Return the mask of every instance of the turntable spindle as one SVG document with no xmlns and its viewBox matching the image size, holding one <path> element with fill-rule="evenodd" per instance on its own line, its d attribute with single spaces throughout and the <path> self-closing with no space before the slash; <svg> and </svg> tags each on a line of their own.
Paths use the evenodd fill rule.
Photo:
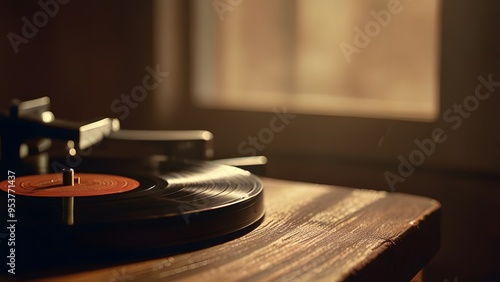
<svg viewBox="0 0 500 282">
<path fill-rule="evenodd" d="M 63 179 L 63 185 L 67 185 L 74 186 L 74 170 L 70 168 L 71 169 L 63 169 L 62 175 Z"/>
<path fill-rule="evenodd" d="M 74 223 L 74 197 L 66 197 L 62 199 L 62 210 L 63 222 L 67 224 L 68 225 L 73 225 Z M 64 169 L 62 173 L 62 179 L 63 185 L 72 186 L 74 186 L 75 182 L 74 174 L 74 170 L 70 168 L 71 169 Z M 77 179 L 78 184 L 79 183 L 79 179 Z"/>
</svg>

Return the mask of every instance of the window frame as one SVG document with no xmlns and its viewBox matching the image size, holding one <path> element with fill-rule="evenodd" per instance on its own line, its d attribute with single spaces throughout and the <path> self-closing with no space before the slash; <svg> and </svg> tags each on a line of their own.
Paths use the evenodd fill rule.
<svg viewBox="0 0 500 282">
<path fill-rule="evenodd" d="M 305 164 L 309 161 L 323 161 L 377 166 L 395 170 L 400 163 L 400 156 L 407 157 L 418 148 L 414 141 L 432 138 L 433 130 L 438 128 L 445 129 L 448 140 L 431 155 L 427 157 L 421 167 L 449 170 L 461 170 L 489 172 L 500 172 L 500 164 L 489 158 L 492 149 L 500 138 L 497 132 L 492 139 L 477 139 L 477 133 L 483 138 L 491 129 L 479 129 L 487 115 L 499 117 L 498 111 L 491 105 L 485 105 L 485 109 L 474 114 L 476 118 L 467 120 L 458 131 L 449 130 L 450 125 L 442 116 L 453 104 L 462 102 L 466 96 L 473 94 L 478 82 L 478 76 L 491 74 L 500 76 L 499 67 L 492 62 L 491 57 L 499 57 L 492 49 L 487 55 L 480 51 L 491 45 L 499 45 L 493 36 L 495 15 L 488 13 L 494 4 L 474 4 L 461 0 L 453 3 L 441 2 L 441 25 L 439 67 L 439 114 L 437 120 L 430 122 L 340 116 L 298 115 L 281 132 L 275 132 L 272 139 L 263 150 L 257 150 L 257 154 L 268 156 L 271 164 L 274 159 L 292 159 Z M 215 157 L 219 158 L 244 156 L 237 147 L 269 126 L 275 115 L 272 108 L 267 112 L 259 112 L 201 108 L 194 104 L 190 96 L 193 91 L 191 72 L 197 69 L 192 60 L 192 22 L 198 20 L 192 17 L 193 2 L 174 0 L 166 4 L 157 0 L 156 5 L 168 9 L 175 9 L 178 15 L 166 26 L 155 25 L 157 37 L 168 38 L 164 40 L 156 39 L 161 44 L 155 44 L 154 60 L 180 73 L 175 82 L 158 89 L 157 102 L 167 103 L 172 110 L 165 114 L 157 114 L 158 118 L 167 117 L 161 123 L 162 127 L 177 129 L 208 129 L 215 135 Z M 472 27 L 462 21 L 463 12 L 479 23 Z M 168 101 L 162 100 L 165 92 L 181 94 Z M 175 52 L 164 52 L 167 46 L 171 48 L 175 42 Z M 476 60 L 477 64 L 471 64 L 469 60 Z M 489 27 L 486 31 L 480 32 L 483 27 Z"/>
</svg>

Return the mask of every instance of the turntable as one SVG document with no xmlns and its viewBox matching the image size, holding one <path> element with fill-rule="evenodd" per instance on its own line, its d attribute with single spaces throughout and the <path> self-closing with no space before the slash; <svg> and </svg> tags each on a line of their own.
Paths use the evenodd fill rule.
<svg viewBox="0 0 500 282">
<path fill-rule="evenodd" d="M 50 100 L 45 97 L 37 100 L 12 103 L 9 112 L 0 117 L 2 150 L 0 186 L 3 233 L 1 247 L 3 266 L 1 279 L 37 279 L 55 281 L 83 280 L 87 281 L 146 281 L 162 279 L 223 281 L 234 280 L 309 280 L 398 281 L 411 279 L 435 253 L 439 245 L 439 204 L 433 200 L 415 196 L 291 182 L 258 177 L 247 170 L 262 173 L 262 158 L 251 159 L 244 169 L 228 165 L 245 163 L 240 159 L 212 161 L 212 135 L 206 131 L 134 131 L 120 130 L 118 120 L 107 118 L 85 123 L 57 120 L 50 111 Z"/>
</svg>

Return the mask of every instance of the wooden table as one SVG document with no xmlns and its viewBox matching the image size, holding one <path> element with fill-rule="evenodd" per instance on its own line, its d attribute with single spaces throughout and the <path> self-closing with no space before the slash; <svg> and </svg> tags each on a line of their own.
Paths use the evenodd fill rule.
<svg viewBox="0 0 500 282">
<path fill-rule="evenodd" d="M 149 281 L 154 280 L 177 281 L 231 281 L 235 280 L 258 281 L 276 280 L 281 281 L 301 280 L 312 281 L 409 281 L 431 258 L 439 247 L 439 216 L 440 204 L 432 199 L 409 195 L 293 182 L 264 178 L 266 215 L 261 225 L 254 230 L 239 238 L 208 248 L 163 258 L 68 275 L 45 278 L 39 281 Z"/>
</svg>

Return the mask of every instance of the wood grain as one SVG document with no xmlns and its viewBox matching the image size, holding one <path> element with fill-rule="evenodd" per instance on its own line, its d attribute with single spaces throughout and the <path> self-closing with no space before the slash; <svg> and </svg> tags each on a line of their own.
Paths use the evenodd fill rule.
<svg viewBox="0 0 500 282">
<path fill-rule="evenodd" d="M 39 281 L 149 281 L 153 280 L 200 281 L 290 281 L 294 280 L 313 281 L 409 281 L 430 259 L 439 247 L 439 203 L 431 199 L 409 195 L 293 182 L 263 178 L 265 189 L 266 217 L 260 226 L 243 236 L 228 242 L 204 249 L 158 259 L 107 268 L 70 275 L 50 277 Z"/>
</svg>

